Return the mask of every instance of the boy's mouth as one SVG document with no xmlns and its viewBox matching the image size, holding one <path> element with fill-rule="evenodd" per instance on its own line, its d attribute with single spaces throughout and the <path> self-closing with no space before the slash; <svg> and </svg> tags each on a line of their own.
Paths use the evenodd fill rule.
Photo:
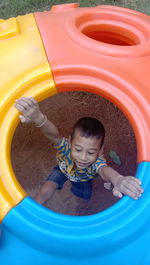
<svg viewBox="0 0 150 265">
<path fill-rule="evenodd" d="M 89 166 L 89 163 L 85 163 L 76 161 L 76 166 L 79 168 L 85 168 Z"/>
</svg>

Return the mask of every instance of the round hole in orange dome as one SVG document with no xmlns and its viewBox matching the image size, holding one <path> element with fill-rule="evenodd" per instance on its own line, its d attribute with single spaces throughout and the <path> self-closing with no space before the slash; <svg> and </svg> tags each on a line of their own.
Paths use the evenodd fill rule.
<svg viewBox="0 0 150 265">
<path fill-rule="evenodd" d="M 132 32 L 129 31 L 121 28 L 109 25 L 101 25 L 94 27 L 92 25 L 88 25 L 88 26 L 83 28 L 82 31 L 83 34 L 90 38 L 100 42 L 113 45 L 124 46 L 134 46 L 140 44 L 139 38 Z"/>
</svg>

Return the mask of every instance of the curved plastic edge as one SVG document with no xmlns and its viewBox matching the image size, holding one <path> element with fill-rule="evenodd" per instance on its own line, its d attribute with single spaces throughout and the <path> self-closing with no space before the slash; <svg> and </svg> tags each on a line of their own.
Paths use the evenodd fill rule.
<svg viewBox="0 0 150 265">
<path fill-rule="evenodd" d="M 149 222 L 150 203 L 149 191 L 150 181 L 149 177 L 150 173 L 150 162 L 143 162 L 138 165 L 136 176 L 142 180 L 145 191 L 141 198 L 136 201 L 126 196 L 113 206 L 97 214 L 89 216 L 72 216 L 62 215 L 49 210 L 35 202 L 29 197 L 25 198 L 20 204 L 11 210 L 3 220 L 3 225 L 13 234 L 21 240 L 32 247 L 53 255 L 63 256 L 67 255 L 73 257 L 74 255 L 83 256 L 83 244 L 84 246 L 84 251 L 90 257 L 94 255 L 102 255 L 113 251 L 134 241 L 138 238 L 141 238 L 145 231 L 144 228 Z M 59 244 L 63 247 L 58 248 Z M 70 249 L 70 245 L 73 247 Z"/>
</svg>

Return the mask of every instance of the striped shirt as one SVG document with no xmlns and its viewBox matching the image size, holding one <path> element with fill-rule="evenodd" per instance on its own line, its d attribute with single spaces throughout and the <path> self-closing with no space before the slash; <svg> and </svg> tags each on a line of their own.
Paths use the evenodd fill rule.
<svg viewBox="0 0 150 265">
<path fill-rule="evenodd" d="M 95 162 L 86 168 L 82 169 L 81 169 L 74 167 L 74 163 L 71 157 L 71 147 L 68 139 L 63 137 L 58 144 L 54 146 L 57 150 L 57 154 L 56 156 L 59 167 L 62 172 L 70 181 L 77 182 L 84 182 L 92 179 L 96 177 L 98 173 L 100 168 L 107 165 L 103 155 L 97 158 Z"/>
</svg>

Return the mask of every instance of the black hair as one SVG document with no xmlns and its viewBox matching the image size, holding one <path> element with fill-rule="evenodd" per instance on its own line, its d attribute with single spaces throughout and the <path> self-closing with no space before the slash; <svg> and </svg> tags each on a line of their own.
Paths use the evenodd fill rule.
<svg viewBox="0 0 150 265">
<path fill-rule="evenodd" d="M 103 125 L 100 121 L 95 118 L 89 117 L 83 117 L 78 120 L 73 127 L 72 133 L 71 135 L 71 139 L 73 139 L 75 132 L 78 129 L 81 133 L 81 135 L 88 138 L 89 137 L 96 137 L 98 139 L 102 138 L 101 139 L 101 146 L 103 145 L 105 136 L 105 129 Z"/>
</svg>

